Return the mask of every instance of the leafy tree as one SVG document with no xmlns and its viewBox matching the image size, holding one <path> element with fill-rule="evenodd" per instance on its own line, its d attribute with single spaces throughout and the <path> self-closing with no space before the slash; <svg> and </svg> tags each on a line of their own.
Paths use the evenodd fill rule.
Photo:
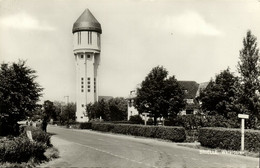
<svg viewBox="0 0 260 168">
<path fill-rule="evenodd" d="M 87 114 L 90 120 L 92 119 L 96 119 L 101 117 L 102 119 L 106 121 L 110 121 L 111 119 L 109 106 L 107 101 L 103 99 L 99 100 L 101 101 L 96 102 L 93 104 L 88 104 L 86 110 L 87 110 Z"/>
<path fill-rule="evenodd" d="M 43 113 L 44 115 L 42 105 L 38 105 L 40 106 L 37 106 L 35 110 L 31 112 L 29 116 L 28 116 L 32 121 L 36 121 L 43 118 Z"/>
<path fill-rule="evenodd" d="M 221 115 L 227 118 L 237 117 L 238 116 L 233 116 L 237 114 L 237 113 L 234 114 L 233 112 L 237 112 L 238 110 L 236 106 L 236 97 L 238 81 L 238 78 L 236 77 L 231 73 L 229 69 L 226 69 L 216 76 L 215 80 L 211 80 L 205 90 L 201 91 L 200 97 L 199 98 L 202 103 L 201 107 L 203 111 L 209 111 L 209 114 L 216 114 Z"/>
<path fill-rule="evenodd" d="M 76 116 L 76 104 L 74 103 L 68 103 L 67 105 L 63 106 L 62 111 L 60 114 L 60 119 L 61 123 L 69 125 L 70 124 L 75 122 Z"/>
<path fill-rule="evenodd" d="M 57 118 L 56 110 L 53 102 L 52 102 L 48 100 L 47 100 L 43 102 L 45 103 L 43 105 L 44 111 L 44 115 L 48 120 L 51 119 L 56 120 Z"/>
<path fill-rule="evenodd" d="M 181 87 L 177 81 L 174 76 L 167 78 L 168 72 L 162 67 L 158 66 L 153 68 L 142 83 L 141 82 L 141 87 L 137 89 L 137 94 L 134 105 L 140 113 L 150 113 L 154 118 L 154 123 L 156 126 L 158 117 L 162 117 L 166 118 L 169 114 L 175 116 L 176 116 L 179 111 L 184 108 L 185 104 L 184 99 L 184 93 Z"/>
<path fill-rule="evenodd" d="M 127 118 L 127 102 L 124 98 L 120 97 L 116 97 L 118 98 L 113 98 L 108 101 L 109 109 L 110 113 L 110 117 L 111 121 L 117 121 L 126 120 Z"/>
<path fill-rule="evenodd" d="M 238 71 L 240 74 L 240 81 L 241 85 L 239 93 L 239 101 L 241 105 L 241 112 L 245 113 L 250 115 L 249 121 L 248 123 L 251 128 L 256 126 L 256 122 L 260 119 L 259 112 L 260 108 L 259 97 L 258 93 L 259 93 L 260 82 L 259 81 L 260 70 L 259 63 L 259 50 L 257 47 L 257 38 L 250 32 L 252 31 L 248 31 L 246 36 L 243 40 L 243 47 L 240 51 L 240 58 L 239 56 L 240 61 L 238 63 Z"/>
<path fill-rule="evenodd" d="M 13 126 L 17 125 L 17 121 L 23 120 L 28 116 L 30 112 L 34 111 L 37 106 L 37 102 L 38 102 L 41 95 L 41 91 L 43 90 L 35 80 L 36 78 L 35 71 L 25 65 L 25 61 L 20 61 L 17 63 L 8 64 L 6 63 L 2 63 L 0 69 L 0 104 L 1 108 L 0 109 L 0 113 L 1 117 L 5 117 L 9 125 L 13 125 Z"/>
<path fill-rule="evenodd" d="M 115 121 L 126 120 L 127 116 L 127 102 L 124 98 L 120 97 L 116 97 L 118 98 L 113 98 L 107 101 L 104 99 L 99 100 L 99 101 L 92 104 L 91 103 L 87 105 L 87 109 L 86 109 L 89 119 L 97 119 L 101 117 L 103 120 L 108 121 Z"/>
</svg>

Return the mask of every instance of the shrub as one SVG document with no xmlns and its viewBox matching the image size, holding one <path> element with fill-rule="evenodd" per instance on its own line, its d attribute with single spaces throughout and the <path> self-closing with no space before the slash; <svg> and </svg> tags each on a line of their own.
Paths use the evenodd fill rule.
<svg viewBox="0 0 260 168">
<path fill-rule="evenodd" d="M 140 115 L 134 115 L 130 117 L 129 121 L 133 124 L 144 124 L 144 122 L 141 117 Z"/>
<path fill-rule="evenodd" d="M 47 147 L 47 146 L 43 144 L 38 142 L 34 142 L 30 141 L 27 137 L 21 137 L 23 136 L 12 139 L 14 140 L 9 140 L 2 143 L 0 143 L 0 161 L 3 162 L 16 162 L 20 163 L 22 162 L 26 162 L 32 158 L 36 159 L 37 160 L 44 160 L 45 158 L 44 153 Z"/>
<path fill-rule="evenodd" d="M 149 118 L 146 123 L 148 125 L 154 125 L 154 123 L 153 119 Z"/>
<path fill-rule="evenodd" d="M 23 131 L 24 129 L 24 131 L 21 136 L 27 137 L 26 132 L 26 131 L 30 131 L 32 132 L 32 136 L 33 140 L 44 144 L 48 146 L 51 146 L 50 139 L 51 136 L 49 136 L 51 135 L 43 131 L 39 128 L 34 127 L 30 126 L 26 126 L 28 127 L 24 127 Z"/>
<path fill-rule="evenodd" d="M 186 138 L 185 129 L 181 127 L 175 127 L 155 126 L 146 126 L 142 125 L 126 124 L 121 124 L 101 123 L 93 123 L 92 125 L 92 129 L 94 130 L 106 132 L 111 132 L 121 134 L 127 134 L 135 136 L 139 136 L 155 138 L 159 138 L 176 142 L 183 142 Z"/>
<path fill-rule="evenodd" d="M 122 121 L 110 121 L 111 123 L 116 124 L 131 124 L 131 122 L 129 121 L 124 120 Z"/>
<path fill-rule="evenodd" d="M 185 128 L 187 130 L 197 129 L 201 127 L 216 127 L 235 128 L 239 128 L 239 123 L 234 119 L 228 119 L 223 116 L 219 115 L 204 115 L 206 116 L 200 115 L 180 115 L 174 118 L 170 118 L 165 120 L 165 125 L 168 126 L 181 126 Z"/>
<path fill-rule="evenodd" d="M 79 126 L 80 129 L 91 129 L 92 127 L 92 123 L 90 122 L 83 122 L 85 123 L 80 123 Z"/>
<path fill-rule="evenodd" d="M 199 129 L 198 140 L 201 144 L 203 146 L 211 148 L 218 148 L 230 150 L 240 150 L 241 146 L 241 130 L 239 129 L 218 128 L 211 128 L 205 127 L 207 128 L 203 128 Z M 251 151 L 258 152 L 260 151 L 260 131 L 254 130 L 245 130 L 245 150 Z"/>
<path fill-rule="evenodd" d="M 165 125 L 168 126 L 181 126 L 185 128 L 187 130 L 195 129 L 205 126 L 206 120 L 204 117 L 205 116 L 197 115 L 186 115 L 180 116 L 180 115 L 175 118 L 170 118 L 166 120 L 165 121 Z"/>
</svg>

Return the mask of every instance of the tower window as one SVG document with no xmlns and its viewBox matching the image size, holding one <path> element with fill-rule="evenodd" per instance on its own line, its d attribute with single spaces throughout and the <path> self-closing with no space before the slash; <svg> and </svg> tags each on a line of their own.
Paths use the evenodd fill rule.
<svg viewBox="0 0 260 168">
<path fill-rule="evenodd" d="M 88 32 L 88 44 L 92 44 L 92 32 Z"/>
<path fill-rule="evenodd" d="M 79 32 L 77 33 L 78 37 L 78 45 L 81 44 L 81 32 Z"/>
<path fill-rule="evenodd" d="M 97 34 L 97 44 L 99 48 L 100 46 L 100 34 Z"/>
</svg>

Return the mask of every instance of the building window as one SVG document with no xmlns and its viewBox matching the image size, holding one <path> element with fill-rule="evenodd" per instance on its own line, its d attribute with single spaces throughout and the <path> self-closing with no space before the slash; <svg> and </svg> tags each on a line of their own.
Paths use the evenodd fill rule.
<svg viewBox="0 0 260 168">
<path fill-rule="evenodd" d="M 83 80 L 81 83 L 82 84 L 84 84 Z"/>
<path fill-rule="evenodd" d="M 92 44 L 92 32 L 88 32 L 88 44 Z"/>
<path fill-rule="evenodd" d="M 94 93 L 96 93 L 96 90 L 94 88 Z"/>
<path fill-rule="evenodd" d="M 83 88 L 81 91 L 82 92 L 84 92 Z"/>
<path fill-rule="evenodd" d="M 84 107 L 84 104 L 82 104 L 82 107 Z"/>
<path fill-rule="evenodd" d="M 87 58 L 90 58 L 90 55 L 87 55 Z"/>
<path fill-rule="evenodd" d="M 87 83 L 90 84 L 90 82 Z"/>
<path fill-rule="evenodd" d="M 90 32 L 90 44 L 92 44 L 92 32 Z"/>
<path fill-rule="evenodd" d="M 84 79 L 85 78 L 81 78 L 82 82 Z"/>
<path fill-rule="evenodd" d="M 97 44 L 99 48 L 100 46 L 100 34 L 97 33 Z"/>
<path fill-rule="evenodd" d="M 87 79 L 90 80 L 90 78 Z"/>
<path fill-rule="evenodd" d="M 82 60 L 84 57 L 84 55 L 81 55 Z"/>
<path fill-rule="evenodd" d="M 88 88 L 90 88 L 90 85 L 88 85 Z"/>
<path fill-rule="evenodd" d="M 88 92 L 90 92 L 90 89 L 88 89 Z"/>
<path fill-rule="evenodd" d="M 82 88 L 84 88 L 83 84 L 81 87 Z"/>
<path fill-rule="evenodd" d="M 81 32 L 77 32 L 78 38 L 78 45 L 82 44 L 81 43 Z"/>
</svg>

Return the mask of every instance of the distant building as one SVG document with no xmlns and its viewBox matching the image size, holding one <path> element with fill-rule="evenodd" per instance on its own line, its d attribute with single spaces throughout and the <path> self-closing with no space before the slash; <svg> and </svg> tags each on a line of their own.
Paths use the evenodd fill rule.
<svg viewBox="0 0 260 168">
<path fill-rule="evenodd" d="M 138 111 L 134 106 L 134 100 L 136 96 L 136 90 L 132 90 L 127 98 L 128 106 L 127 111 L 128 115 L 127 116 L 127 120 L 129 120 L 131 116 L 137 115 L 139 114 Z"/>
<path fill-rule="evenodd" d="M 195 99 L 200 95 L 200 91 L 204 89 L 205 89 L 208 84 L 208 82 L 203 83 L 199 84 L 197 82 L 193 81 L 178 81 L 180 85 L 183 89 L 185 96 L 184 94 L 184 99 L 186 102 L 187 103 L 185 108 L 183 109 L 185 110 L 180 111 L 179 115 L 184 115 L 195 114 L 198 112 L 199 108 L 199 102 Z M 128 120 L 129 120 L 131 116 L 139 114 L 137 109 L 133 106 L 135 97 L 136 97 L 136 90 L 132 90 L 127 98 L 128 102 Z"/>
<path fill-rule="evenodd" d="M 197 96 L 196 96 L 199 91 L 199 85 L 201 85 L 194 81 L 179 81 L 179 83 L 183 89 L 184 93 L 184 99 L 186 102 L 186 107 L 180 113 L 180 115 L 196 114 L 198 111 L 199 107 L 199 103 L 196 99 Z"/>
</svg>

